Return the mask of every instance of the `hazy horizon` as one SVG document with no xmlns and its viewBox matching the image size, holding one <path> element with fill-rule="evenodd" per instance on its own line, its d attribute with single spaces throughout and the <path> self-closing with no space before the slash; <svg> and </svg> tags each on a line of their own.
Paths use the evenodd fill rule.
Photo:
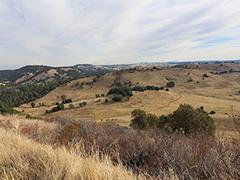
<svg viewBox="0 0 240 180">
<path fill-rule="evenodd" d="M 213 0 L 210 2 L 207 0 L 198 1 L 188 0 L 180 1 L 182 0 L 123 0 L 109 1 L 93 0 L 89 1 L 71 0 L 44 0 L 40 1 L 32 0 L 2 0 L 0 3 L 0 65 L 1 69 L 12 69 L 31 64 L 55 66 L 66 66 L 78 64 L 95 64 L 99 65 L 108 64 L 125 64 L 145 62 L 157 62 L 205 60 L 233 60 L 240 59 L 240 2 L 236 0 Z"/>
</svg>

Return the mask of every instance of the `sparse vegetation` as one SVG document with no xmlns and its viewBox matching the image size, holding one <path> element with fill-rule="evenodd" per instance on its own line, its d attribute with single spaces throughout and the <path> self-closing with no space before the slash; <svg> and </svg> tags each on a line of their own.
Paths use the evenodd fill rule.
<svg viewBox="0 0 240 180">
<path fill-rule="evenodd" d="M 62 104 L 56 104 L 58 105 L 54 107 L 48 112 L 51 113 L 57 112 L 63 110 L 64 110 L 65 106 L 64 108 L 64 104 L 60 103 Z"/>
<path fill-rule="evenodd" d="M 240 175 L 239 157 L 240 140 L 236 139 L 232 141 L 214 138 L 210 138 L 204 135 L 187 136 L 177 133 L 167 133 L 158 129 L 145 131 L 140 131 L 123 127 L 102 123 L 72 121 L 68 119 L 57 119 L 46 122 L 42 121 L 29 121 L 13 118 L 10 122 L 6 119 L 0 117 L 0 130 L 1 134 L 0 149 L 1 154 L 0 159 L 1 166 L 0 177 L 13 177 L 17 178 L 19 174 L 23 173 L 30 177 L 52 178 L 72 177 L 72 173 L 93 179 L 101 177 L 104 179 L 108 178 L 108 172 L 111 172 L 109 178 L 130 179 L 140 174 L 146 175 L 145 179 L 207 179 L 211 176 L 211 179 L 238 179 Z M 11 133 L 7 133 L 3 129 L 16 132 L 22 134 L 17 136 Z M 125 169 L 132 170 L 135 175 L 131 174 Z M 80 166 L 74 166 L 81 160 Z M 103 171 L 105 176 L 99 176 Z M 25 137 L 32 139 L 32 141 L 27 140 Z M 96 151 L 99 156 L 94 156 Z M 120 166 L 121 163 L 126 169 Z M 104 171 L 100 168 L 105 167 Z M 140 179 L 145 177 L 139 176 Z M 88 170 L 84 169 L 88 166 Z M 107 162 L 105 157 L 108 157 Z M 31 169 L 28 165 L 31 164 Z M 38 143 L 47 144 L 42 145 Z"/>
<path fill-rule="evenodd" d="M 193 82 L 193 80 L 194 79 L 190 78 L 189 77 L 188 82 Z"/>
</svg>

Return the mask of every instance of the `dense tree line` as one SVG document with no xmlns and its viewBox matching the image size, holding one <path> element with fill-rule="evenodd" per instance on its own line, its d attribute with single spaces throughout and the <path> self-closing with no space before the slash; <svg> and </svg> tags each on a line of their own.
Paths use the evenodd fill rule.
<svg viewBox="0 0 240 180">
<path fill-rule="evenodd" d="M 51 82 L 43 84 L 33 84 L 23 85 L 16 87 L 7 88 L 1 91 L 0 94 L 0 113 L 13 113 L 17 111 L 13 110 L 13 107 L 17 107 L 25 103 L 28 103 L 42 97 L 46 95 L 60 85 L 64 84 L 68 81 L 53 81 L 55 82 Z"/>
</svg>

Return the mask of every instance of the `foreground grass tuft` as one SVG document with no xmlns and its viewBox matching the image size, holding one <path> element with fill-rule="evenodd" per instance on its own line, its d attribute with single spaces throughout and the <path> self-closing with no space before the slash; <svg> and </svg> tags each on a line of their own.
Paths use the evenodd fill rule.
<svg viewBox="0 0 240 180">
<path fill-rule="evenodd" d="M 186 136 L 180 133 L 167 133 L 159 129 L 145 130 L 137 130 L 103 123 L 83 122 L 72 121 L 67 119 L 53 119 L 49 121 L 29 120 L 23 119 L 16 117 L 0 117 L 0 158 L 1 174 L 0 179 L 23 179 L 27 177 L 34 179 L 137 179 L 141 179 L 143 175 L 147 179 L 240 179 L 240 140 L 236 138 L 232 140 L 228 139 L 219 139 L 201 134 L 194 136 Z"/>
<path fill-rule="evenodd" d="M 39 144 L 21 136 L 1 130 L 0 131 L 0 179 L 46 179 L 56 180 L 63 179 L 69 180 L 76 179 L 98 179 L 102 180 L 109 179 L 109 180 L 114 179 L 118 180 L 123 179 L 138 179 L 122 167 L 120 166 L 113 166 L 111 162 L 107 158 L 100 160 L 96 155 L 91 157 L 78 153 L 77 155 L 74 151 L 74 149 L 70 150 L 66 150 L 65 148 L 61 148 L 53 149 L 52 146 Z"/>
</svg>

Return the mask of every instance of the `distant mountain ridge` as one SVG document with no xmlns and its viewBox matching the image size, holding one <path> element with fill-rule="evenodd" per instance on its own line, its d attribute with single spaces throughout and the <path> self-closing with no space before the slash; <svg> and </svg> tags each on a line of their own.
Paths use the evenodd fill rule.
<svg viewBox="0 0 240 180">
<path fill-rule="evenodd" d="M 88 64 L 83 64 L 79 65 L 62 67 L 55 67 L 47 66 L 31 65 L 25 66 L 21 68 L 14 70 L 1 70 L 0 73 L 0 82 L 3 83 L 13 83 L 20 84 L 37 83 L 48 82 L 54 79 L 56 80 L 65 79 L 73 79 L 88 76 L 96 75 L 100 75 L 111 71 L 112 69 L 111 67 L 99 66 L 92 65 Z"/>
<path fill-rule="evenodd" d="M 170 66 L 188 64 L 206 64 L 204 63 L 215 64 L 223 63 L 225 62 L 240 63 L 240 60 L 226 61 L 219 61 L 214 60 L 210 61 L 185 61 L 179 62 L 181 61 L 161 62 L 144 63 L 127 64 L 105 65 L 80 64 L 72 66 L 53 67 L 49 66 L 39 65 L 29 65 L 13 70 L 0 70 L 0 84 L 24 84 L 41 83 L 45 83 L 54 80 L 71 79 L 75 79 L 83 77 L 90 76 L 102 75 L 106 73 L 118 70 L 134 68 L 138 67 L 142 68 L 149 67 L 157 67 Z"/>
<path fill-rule="evenodd" d="M 73 66 L 53 67 L 49 66 L 33 65 L 28 65 L 18 69 L 14 70 L 0 70 L 0 83 L 9 84 L 9 83 L 18 84 L 44 83 L 47 82 L 54 80 L 69 79 L 75 79 L 88 76 L 93 76 L 106 74 L 106 73 L 119 70 L 131 68 L 139 66 L 141 67 L 145 67 L 160 66 L 160 64 L 140 63 L 138 64 L 130 64 L 108 65 L 102 65 L 82 64 L 78 64 Z"/>
</svg>

